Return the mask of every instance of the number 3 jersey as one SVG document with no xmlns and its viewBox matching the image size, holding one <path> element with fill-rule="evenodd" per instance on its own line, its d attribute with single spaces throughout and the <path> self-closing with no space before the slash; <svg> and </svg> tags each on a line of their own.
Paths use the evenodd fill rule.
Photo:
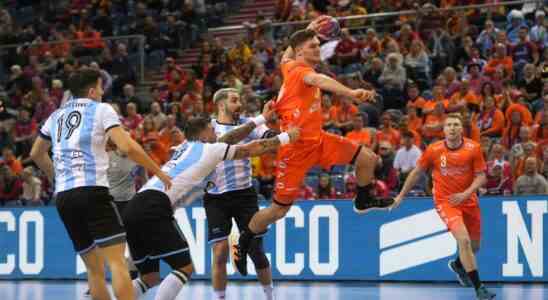
<svg viewBox="0 0 548 300">
<path fill-rule="evenodd" d="M 434 201 L 437 203 L 448 201 L 450 196 L 454 194 L 461 193 L 468 189 L 474 180 L 477 173 L 486 172 L 486 164 L 479 144 L 465 137 L 460 147 L 456 149 L 449 149 L 444 141 L 439 141 L 429 145 L 416 164 L 423 169 L 432 171 Z M 475 204 L 478 196 L 474 193 L 469 201 L 462 202 L 464 204 Z"/>
<path fill-rule="evenodd" d="M 55 192 L 57 193 L 84 186 L 103 186 L 108 187 L 107 172 L 109 164 L 109 157 L 105 149 L 108 130 L 120 125 L 119 117 L 110 104 L 97 102 L 91 99 L 80 98 L 70 100 L 50 115 L 40 130 L 41 137 L 50 141 L 52 145 L 53 160 L 55 172 Z"/>
</svg>

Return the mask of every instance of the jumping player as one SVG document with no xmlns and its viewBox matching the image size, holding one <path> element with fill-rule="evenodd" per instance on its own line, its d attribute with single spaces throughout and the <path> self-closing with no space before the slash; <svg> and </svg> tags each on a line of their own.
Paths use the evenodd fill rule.
<svg viewBox="0 0 548 300">
<path fill-rule="evenodd" d="M 224 160 L 239 160 L 263 154 L 276 149 L 281 145 L 295 140 L 299 133 L 299 129 L 292 129 L 273 138 L 258 140 L 246 144 L 230 146 L 226 141 L 238 142 L 250 134 L 255 127 L 262 124 L 269 117 L 259 116 L 227 133 L 217 140 L 217 138 L 210 121 L 201 117 L 190 119 L 185 130 L 187 141 L 177 147 L 171 159 L 161 168 L 173 178 L 173 189 L 166 191 L 163 183 L 156 177 L 151 178 L 132 199 L 124 211 L 124 221 L 130 251 L 140 275 L 134 282 L 135 293 L 139 298 L 151 287 L 160 283 L 159 260 L 163 260 L 172 268 L 172 272 L 162 281 L 155 297 L 156 300 L 174 300 L 182 288 L 190 279 L 193 268 L 188 245 L 173 216 L 173 208 L 181 201 L 188 203 L 206 188 L 217 165 Z"/>
<path fill-rule="evenodd" d="M 485 170 L 486 166 L 480 145 L 472 140 L 463 137 L 463 127 L 461 115 L 452 113 L 448 115 L 444 123 L 445 140 L 431 144 L 422 155 L 418 162 L 416 167 L 408 176 L 402 189 L 391 208 L 396 208 L 426 170 L 432 170 L 434 201 L 437 212 L 445 223 L 457 242 L 459 251 L 457 259 L 449 263 L 450 269 L 455 272 L 459 281 L 463 286 L 470 285 L 474 286 L 478 300 L 486 300 L 495 298 L 495 294 L 488 291 L 480 281 L 474 252 L 479 251 L 481 234 L 481 215 L 476 191 L 486 182 Z"/>
<path fill-rule="evenodd" d="M 171 187 L 171 180 L 148 156 L 140 146 L 122 129 L 118 115 L 109 104 L 101 103 L 103 93 L 101 74 L 94 70 L 86 69 L 78 72 L 70 78 L 70 89 L 73 97 L 48 117 L 31 151 L 31 157 L 45 173 L 51 182 L 55 176 L 56 207 L 76 250 L 82 258 L 86 266 L 89 285 L 93 299 L 105 300 L 110 298 L 105 279 L 104 263 L 100 257 L 105 259 L 112 273 L 114 293 L 117 299 L 131 300 L 135 298 L 124 255 L 126 235 L 116 206 L 108 189 L 107 169 L 109 165 L 109 158 L 106 152 L 106 141 L 110 138 L 120 151 L 127 154 L 129 158 L 154 173 L 167 187 Z M 47 153 L 52 146 L 53 162 Z"/>
<path fill-rule="evenodd" d="M 240 231 L 246 230 L 251 217 L 259 210 L 257 193 L 252 185 L 251 162 L 249 158 L 241 160 L 224 161 L 218 164 L 213 177 L 211 186 L 204 197 L 204 206 L 208 222 L 208 240 L 213 249 L 212 283 L 216 299 L 225 299 L 225 293 L 227 282 L 227 275 L 226 266 L 229 254 L 228 236 L 231 234 L 233 218 L 236 222 Z M 240 116 L 241 105 L 239 93 L 236 89 L 227 88 L 217 91 L 212 98 L 218 109 L 217 119 L 212 120 L 212 125 L 217 136 L 221 136 L 240 125 L 246 123 L 247 119 Z M 261 283 L 267 300 L 273 300 L 273 289 L 271 271 L 269 262 L 264 252 L 262 239 L 258 238 L 251 247 L 250 254 L 256 270 L 258 279 Z M 267 126 L 263 125 L 256 128 L 240 144 L 265 137 L 270 133 Z M 229 145 L 237 142 L 225 140 Z M 264 108 L 269 109 L 268 103 Z"/>
<path fill-rule="evenodd" d="M 290 39 L 290 45 L 285 51 L 281 61 L 281 68 L 284 82 L 274 105 L 275 110 L 279 118 L 282 131 L 293 126 L 301 128 L 301 137 L 297 142 L 280 148 L 277 155 L 278 166 L 276 172 L 275 194 L 271 206 L 256 213 L 251 220 L 246 231 L 241 234 L 234 261 L 237 269 L 243 275 L 247 275 L 247 254 L 254 238 L 263 234 L 269 225 L 284 217 L 299 194 L 299 189 L 307 171 L 316 164 L 326 169 L 338 164 L 355 164 L 358 184 L 357 195 L 354 201 L 354 210 L 358 213 L 365 213 L 374 209 L 384 209 L 393 204 L 393 199 L 378 199 L 372 193 L 375 187 L 372 183 L 377 159 L 373 152 L 343 137 L 324 132 L 322 126 L 321 89 L 360 101 L 372 101 L 376 92 L 359 89 L 351 89 L 329 77 L 315 72 L 314 68 L 320 61 L 320 43 L 314 30 L 319 25 L 313 22 L 306 29 L 295 32 Z"/>
</svg>

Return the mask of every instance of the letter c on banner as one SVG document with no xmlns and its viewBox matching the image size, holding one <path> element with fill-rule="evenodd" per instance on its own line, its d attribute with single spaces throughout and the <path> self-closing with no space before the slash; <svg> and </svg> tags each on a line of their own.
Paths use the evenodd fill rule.
<svg viewBox="0 0 548 300">
<path fill-rule="evenodd" d="M 301 208 L 297 206 L 292 206 L 285 218 L 283 218 L 276 223 L 276 265 L 279 272 L 283 275 L 299 275 L 304 269 L 304 253 L 295 253 L 294 263 L 290 263 L 286 262 L 286 219 L 291 218 L 295 219 L 295 227 L 300 228 L 304 228 L 304 214 Z"/>
<path fill-rule="evenodd" d="M 11 232 L 15 231 L 16 223 L 15 218 L 12 212 L 6 211 L 0 211 L 0 223 L 5 223 L 7 224 L 6 229 L 7 231 L 11 231 Z M 0 263 L 0 274 L 10 274 L 14 271 L 15 267 L 15 255 L 13 254 L 9 254 L 7 255 L 6 256 L 6 262 L 4 263 Z"/>
</svg>

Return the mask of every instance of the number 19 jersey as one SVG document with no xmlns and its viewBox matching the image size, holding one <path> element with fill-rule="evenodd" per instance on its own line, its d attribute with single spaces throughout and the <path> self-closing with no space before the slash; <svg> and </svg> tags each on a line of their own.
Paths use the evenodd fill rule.
<svg viewBox="0 0 548 300">
<path fill-rule="evenodd" d="M 105 148 L 107 140 L 107 133 L 110 129 L 120 125 L 120 120 L 117 114 L 109 104 L 97 102 L 91 99 L 81 98 L 70 100 L 50 115 L 40 130 L 41 137 L 50 141 L 52 145 L 53 159 L 55 174 L 55 192 L 57 193 L 84 186 L 101 186 L 108 187 L 107 171 L 109 163 L 109 158 Z"/>
</svg>

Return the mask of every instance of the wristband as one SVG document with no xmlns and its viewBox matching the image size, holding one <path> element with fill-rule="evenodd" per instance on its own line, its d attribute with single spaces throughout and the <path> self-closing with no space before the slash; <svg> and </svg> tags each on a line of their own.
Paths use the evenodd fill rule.
<svg viewBox="0 0 548 300">
<path fill-rule="evenodd" d="M 258 116 L 251 119 L 252 122 L 255 123 L 256 127 L 258 127 L 266 123 L 266 119 L 265 118 L 262 114 Z"/>
<path fill-rule="evenodd" d="M 288 133 L 284 132 L 278 135 L 277 136 L 278 140 L 279 140 L 281 145 L 285 145 L 289 143 L 290 143 L 290 138 Z"/>
</svg>

